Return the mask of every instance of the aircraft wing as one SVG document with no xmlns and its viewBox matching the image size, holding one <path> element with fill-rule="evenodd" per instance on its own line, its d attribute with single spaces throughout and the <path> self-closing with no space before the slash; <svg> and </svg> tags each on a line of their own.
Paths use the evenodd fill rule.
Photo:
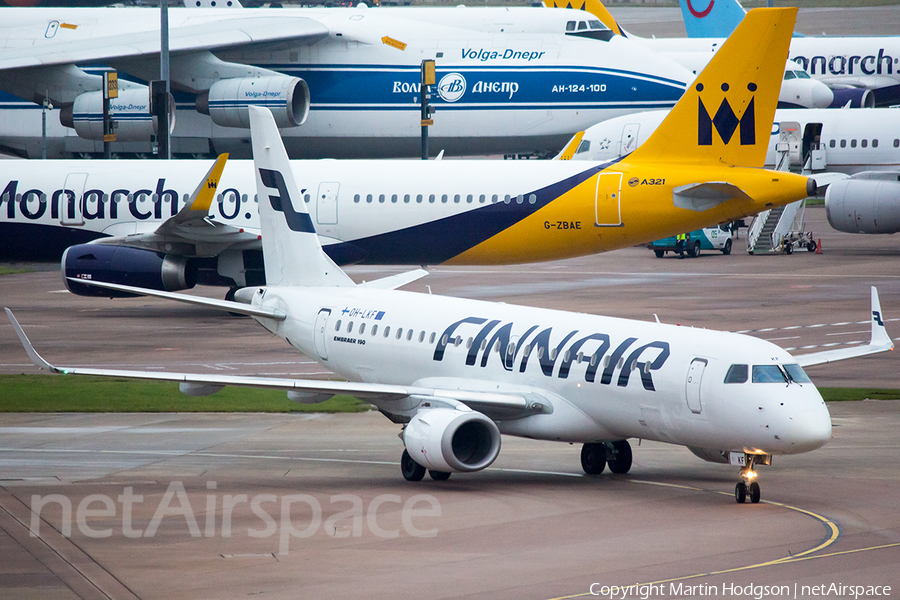
<svg viewBox="0 0 900 600">
<path fill-rule="evenodd" d="M 872 318 L 870 343 L 864 345 L 812 353 L 795 356 L 799 365 L 804 367 L 822 364 L 893 350 L 895 346 L 886 331 L 877 290 L 873 285 L 871 289 L 871 310 Z"/>
<path fill-rule="evenodd" d="M 79 64 L 108 61 L 112 59 L 158 54 L 160 50 L 159 28 L 120 33 L 114 22 L 103 26 L 99 23 L 67 23 L 61 26 L 66 40 L 59 33 L 51 40 L 27 46 L 6 48 L 0 57 L 0 70 L 61 64 Z M 207 19 L 201 18 L 180 26 L 170 26 L 170 52 L 175 53 L 205 50 L 222 50 L 238 46 L 287 43 L 304 45 L 311 44 L 328 35 L 330 29 L 314 19 L 280 15 L 278 11 L 261 11 L 263 15 L 249 16 L 243 11 L 237 10 L 227 18 Z M 135 11 L 143 21 L 147 16 L 147 11 Z M 0 42 L 4 35 L 0 31 Z"/>
<path fill-rule="evenodd" d="M 429 387 L 318 380 L 286 379 L 276 378 L 123 370 L 55 366 L 44 359 L 35 349 L 10 309 L 6 308 L 6 313 L 31 361 L 41 369 L 57 374 L 97 376 L 174 382 L 178 382 L 183 392 L 195 395 L 207 395 L 227 386 L 275 389 L 298 393 L 302 396 L 315 397 L 341 394 L 350 395 L 380 407 L 400 408 L 409 411 L 423 404 L 427 406 L 447 405 L 459 408 L 463 405 L 479 411 L 492 418 L 517 418 L 550 410 L 543 399 L 536 399 L 522 393 L 488 392 L 459 389 L 444 389 Z M 227 303 L 234 305 L 248 307 L 239 303 Z M 235 307 L 222 307 L 233 311 Z M 212 301 L 221 304 L 226 301 Z"/>
<path fill-rule="evenodd" d="M 209 218 L 209 209 L 217 190 L 218 183 L 228 158 L 228 153 L 220 155 L 196 188 L 187 202 L 176 215 L 162 222 L 154 232 L 132 234 L 124 236 L 101 238 L 93 242 L 97 244 L 134 247 L 155 251 L 169 251 L 166 247 L 185 243 L 189 244 L 187 254 L 216 254 L 226 247 L 238 243 L 259 241 L 259 234 L 214 221 Z"/>
</svg>

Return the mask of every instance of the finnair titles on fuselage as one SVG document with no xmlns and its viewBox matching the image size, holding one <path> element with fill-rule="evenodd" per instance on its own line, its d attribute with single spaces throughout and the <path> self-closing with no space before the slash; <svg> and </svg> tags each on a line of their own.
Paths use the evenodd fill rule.
<svg viewBox="0 0 900 600">
<path fill-rule="evenodd" d="M 432 148 L 453 155 L 557 150 L 572 133 L 607 118 L 641 110 L 672 107 L 694 76 L 685 68 L 611 32 L 583 11 L 536 8 L 358 8 L 274 10 L 170 9 L 170 33 L 180 50 L 172 52 L 172 84 L 178 108 L 172 146 L 174 154 L 213 155 L 228 151 L 234 158 L 249 158 L 247 119 L 234 112 L 248 104 L 268 106 L 278 116 L 293 102 L 296 121 L 309 110 L 304 124 L 280 122 L 286 145 L 293 158 L 418 156 L 420 149 L 420 64 L 423 59 L 436 60 L 437 85 L 430 100 L 436 111 L 429 133 Z M 145 37 L 159 19 L 138 8 L 113 11 L 106 9 L 7 9 L 0 27 L 0 47 L 7 46 L 8 59 L 0 61 L 0 149 L 25 156 L 40 157 L 41 99 L 49 92 L 54 105 L 71 112 L 71 128 L 62 126 L 55 109 L 47 119 L 50 158 L 102 153 L 101 108 L 96 92 L 80 92 L 98 84 L 100 69 L 79 69 L 78 64 L 104 64 L 119 70 L 121 95 L 110 107 L 121 126 L 113 153 L 149 153 L 153 125 L 146 108 L 128 109 L 132 97 L 148 98 L 142 82 L 159 78 L 153 49 L 107 57 L 91 46 L 111 31 Z M 263 47 L 241 40 L 205 45 L 186 35 L 204 25 L 227 36 L 255 24 L 280 43 Z M 48 21 L 77 25 L 76 29 L 56 28 L 47 40 Z M 66 48 L 68 52 L 46 55 L 48 48 Z M 296 87 L 298 80 L 309 88 L 305 95 Z"/>
</svg>

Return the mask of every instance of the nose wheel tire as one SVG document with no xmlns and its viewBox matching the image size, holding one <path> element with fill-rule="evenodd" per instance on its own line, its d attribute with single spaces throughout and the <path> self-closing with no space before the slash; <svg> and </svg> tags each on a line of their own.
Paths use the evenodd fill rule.
<svg viewBox="0 0 900 600">
<path fill-rule="evenodd" d="M 735 491 L 735 499 L 737 503 L 745 503 L 749 496 L 750 503 L 759 503 L 761 498 L 761 493 L 759 484 L 755 481 L 749 484 L 749 485 L 743 481 L 736 484 Z"/>
<path fill-rule="evenodd" d="M 603 443 L 588 443 L 583 446 L 581 454 L 581 461 L 582 467 L 585 473 L 591 475 L 598 475 L 602 473 L 606 465 L 606 445 Z"/>
<path fill-rule="evenodd" d="M 406 450 L 404 450 L 401 459 L 401 470 L 404 477 L 407 481 L 421 481 L 424 477 L 426 472 L 426 468 L 414 461 Z"/>
</svg>

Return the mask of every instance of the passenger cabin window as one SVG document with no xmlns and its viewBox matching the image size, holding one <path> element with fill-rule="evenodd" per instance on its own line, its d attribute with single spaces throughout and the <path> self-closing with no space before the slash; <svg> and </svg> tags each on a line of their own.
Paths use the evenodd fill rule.
<svg viewBox="0 0 900 600">
<path fill-rule="evenodd" d="M 896 139 L 893 141 L 893 145 L 895 148 L 900 147 L 900 139 Z"/>
<path fill-rule="evenodd" d="M 753 365 L 752 370 L 752 383 L 786 383 L 785 377 L 780 368 L 776 365 Z"/>
<path fill-rule="evenodd" d="M 872 142 L 872 148 L 877 148 L 879 143 L 878 140 L 879 139 L 873 139 Z"/>
<path fill-rule="evenodd" d="M 836 141 L 835 139 L 831 139 L 829 142 L 829 147 L 834 148 L 836 147 Z"/>
<path fill-rule="evenodd" d="M 799 364 L 785 364 L 784 368 L 791 381 L 798 383 L 812 383 L 808 376 Z"/>
<path fill-rule="evenodd" d="M 748 365 L 744 364 L 735 364 L 730 366 L 725 378 L 724 383 L 728 384 L 731 383 L 746 383 L 748 379 Z"/>
<path fill-rule="evenodd" d="M 857 146 L 857 141 L 856 139 L 852 139 L 850 143 L 851 148 L 856 148 Z"/>
<path fill-rule="evenodd" d="M 862 148 L 866 148 L 868 144 L 868 140 L 864 139 L 862 139 L 861 142 L 861 146 Z"/>
<path fill-rule="evenodd" d="M 846 148 L 847 144 L 846 140 L 844 139 L 843 138 L 840 142 L 840 147 L 842 148 Z"/>
</svg>

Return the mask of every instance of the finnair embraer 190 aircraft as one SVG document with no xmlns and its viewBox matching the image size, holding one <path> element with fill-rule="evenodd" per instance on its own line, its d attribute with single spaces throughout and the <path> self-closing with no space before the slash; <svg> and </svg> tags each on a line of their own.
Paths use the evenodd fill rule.
<svg viewBox="0 0 900 600">
<path fill-rule="evenodd" d="M 403 424 L 401 468 L 405 479 L 418 482 L 428 470 L 435 480 L 445 480 L 454 472 L 475 472 L 489 467 L 499 454 L 502 434 L 583 444 L 581 463 L 586 474 L 629 472 L 633 453 L 627 438 L 649 439 L 685 446 L 704 460 L 741 466 L 741 479 L 734 488 L 737 502 L 761 500 L 754 466 L 771 464 L 772 456 L 807 452 L 823 446 L 832 436 L 827 406 L 801 367 L 891 349 L 874 288 L 871 344 L 795 357 L 772 343 L 743 335 L 667 325 L 399 291 L 395 288 L 420 276 L 418 272 L 357 285 L 323 253 L 270 112 L 251 106 L 250 115 L 268 285 L 238 290 L 235 303 L 111 284 L 99 286 L 246 313 L 289 344 L 350 381 L 346 382 L 54 367 L 38 355 L 8 308 L 8 315 L 33 362 L 50 372 L 176 381 L 187 395 L 209 395 L 228 385 L 285 389 L 294 401 L 315 403 L 342 392 L 375 404 L 392 422 Z M 756 17 L 765 25 L 785 15 L 784 11 Z"/>
<path fill-rule="evenodd" d="M 326 250 L 338 263 L 489 264 L 533 262 L 607 251 L 746 216 L 808 196 L 816 185 L 805 177 L 761 170 L 788 41 L 781 22 L 763 31 L 752 25 L 731 37 L 650 140 L 625 159 L 590 164 L 561 161 L 336 161 L 294 162 L 295 176 Z M 180 196 L 202 181 L 203 164 L 178 162 L 96 163 L 54 163 L 56 175 L 40 163 L 10 163 L 11 175 L 0 177 L 0 238 L 9 253 L 47 243 L 61 225 L 73 236 L 104 238 L 68 249 L 63 266 L 68 276 L 173 291 L 190 287 L 197 281 L 238 286 L 263 284 L 257 212 L 250 164 L 228 168 L 208 181 L 222 191 L 217 205 L 210 194 L 188 200 L 180 211 Z M 90 289 L 75 282 L 69 288 L 84 294 Z M 711 114 L 730 114 L 732 118 L 712 120 Z M 760 52 L 747 52 L 765 39 Z"/>
<path fill-rule="evenodd" d="M 367 8 L 362 4 L 352 8 L 285 8 L 281 9 L 169 8 L 172 89 L 178 103 L 171 149 L 175 155 L 249 157 L 246 105 L 269 106 L 284 132 L 285 143 L 294 158 L 371 158 L 419 156 L 421 148 L 420 65 L 423 59 L 435 60 L 437 80 L 430 103 L 436 111 L 430 131 L 431 147 L 456 155 L 555 150 L 573 133 L 603 119 L 638 110 L 673 106 L 693 77 L 692 72 L 617 35 L 582 11 L 521 7 L 429 7 Z M 148 81 L 159 79 L 159 12 L 148 8 L 7 8 L 0 25 L 0 124 L 0 150 L 32 158 L 41 156 L 41 103 L 48 97 L 58 109 L 48 119 L 49 157 L 103 156 L 101 65 L 119 70 L 119 98 L 110 102 L 118 140 L 110 145 L 116 154 L 150 153 L 156 125 L 148 110 Z"/>
</svg>

